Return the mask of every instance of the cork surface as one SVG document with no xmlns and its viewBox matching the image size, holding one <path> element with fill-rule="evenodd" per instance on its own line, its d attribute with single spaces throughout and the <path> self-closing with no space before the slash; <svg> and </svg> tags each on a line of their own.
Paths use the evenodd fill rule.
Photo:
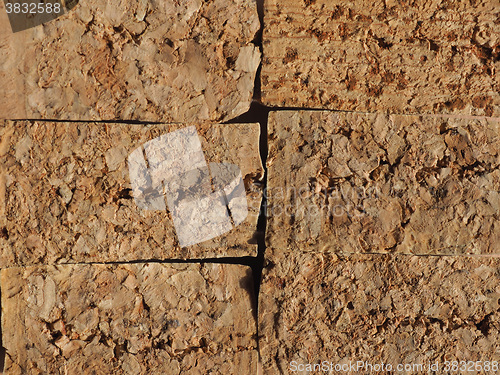
<svg viewBox="0 0 500 375">
<path fill-rule="evenodd" d="M 419 374 L 500 374 L 500 0 L 233 0 L 0 0 L 0 373 L 19 375 L 134 375 Z M 16 1 L 55 11 L 27 16 Z M 21 12 L 7 14 L 10 5 Z"/>
<path fill-rule="evenodd" d="M 301 251 L 427 254 L 498 254 L 500 250 L 500 119 L 486 118 L 460 118 L 441 116 L 411 116 L 319 111 L 271 111 L 269 122 L 268 184 L 267 188 L 268 204 L 267 252 Z"/>
<path fill-rule="evenodd" d="M 252 97 L 255 74 L 260 61 L 260 52 L 252 42 L 260 26 L 255 2 L 250 0 L 225 1 L 219 0 L 203 1 L 199 0 L 165 1 L 92 0 L 79 2 L 71 11 L 50 22 L 16 33 L 12 32 L 4 3 L 0 4 L 0 118 L 17 119 L 123 120 L 134 119 L 143 121 L 190 122 L 197 120 L 223 121 L 248 111 Z"/>
<path fill-rule="evenodd" d="M 346 370 L 330 373 L 363 374 L 399 373 L 403 374 L 454 373 L 445 369 L 445 361 L 483 361 L 496 362 L 496 370 L 476 373 L 498 373 L 500 329 L 500 258 L 452 256 L 436 257 L 384 254 L 357 254 L 345 255 L 290 252 L 268 258 L 259 297 L 259 346 L 265 374 L 295 374 L 302 365 L 303 373 L 327 373 L 320 371 L 304 371 L 306 364 L 347 365 Z M 430 372 L 428 367 L 397 371 L 397 365 L 414 364 L 428 366 L 437 362 L 440 369 Z M 376 371 L 366 365 L 382 364 L 393 366 L 393 371 Z M 362 362 L 363 366 L 354 371 L 348 364 Z"/>
<path fill-rule="evenodd" d="M 263 103 L 270 106 L 309 107 L 361 111 L 388 111 L 394 113 L 453 113 L 498 116 L 500 112 L 500 7 L 497 0 L 481 0 L 472 2 L 435 0 L 431 1 L 381 1 L 279 0 L 266 0 L 264 8 L 263 61 L 261 78 Z"/>
<path fill-rule="evenodd" d="M 6 349 L 5 374 L 105 374 L 225 374 L 246 373 L 257 366 L 256 327 L 250 269 L 240 265 L 195 264 L 169 264 L 148 263 L 121 265 L 77 265 L 41 266 L 1 270 L 3 345 Z"/>
<path fill-rule="evenodd" d="M 50 122 L 7 121 L 0 125 L 0 250 L 0 266 L 64 263 L 166 259 L 200 259 L 204 258 L 257 255 L 257 244 L 252 240 L 256 227 L 262 193 L 260 184 L 263 174 L 258 145 L 260 129 L 258 124 L 236 124 L 201 126 L 193 136 L 201 142 L 201 152 L 207 163 L 230 163 L 242 173 L 240 187 L 249 211 L 240 225 L 228 225 L 223 234 L 212 239 L 181 248 L 171 212 L 172 205 L 167 207 L 162 193 L 163 207 L 144 208 L 138 204 L 131 185 L 130 156 L 133 151 L 143 146 L 146 142 L 188 127 L 184 125 L 140 125 Z M 179 152 L 183 153 L 188 151 L 183 148 Z"/>
</svg>

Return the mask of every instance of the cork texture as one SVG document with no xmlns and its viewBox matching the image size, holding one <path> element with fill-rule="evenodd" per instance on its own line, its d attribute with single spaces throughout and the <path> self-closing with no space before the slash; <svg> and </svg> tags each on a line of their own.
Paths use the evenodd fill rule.
<svg viewBox="0 0 500 375">
<path fill-rule="evenodd" d="M 248 208 L 247 217 L 238 225 L 229 225 L 226 232 L 212 239 L 181 248 L 173 221 L 171 206 L 166 206 L 162 193 L 163 207 L 149 209 L 139 206 L 131 186 L 130 167 L 130 154 L 147 142 L 187 127 L 183 125 L 139 125 L 51 122 L 7 121 L 0 125 L 0 245 L 1 252 L 0 266 L 66 263 L 124 261 L 158 259 L 201 259 L 206 258 L 257 255 L 257 244 L 253 240 L 262 197 L 261 182 L 263 171 L 259 153 L 259 139 L 260 129 L 258 124 L 236 124 L 201 126 L 193 136 L 199 140 L 207 163 L 230 163 L 241 172 L 242 183 L 240 187 Z M 188 156 L 187 148 L 178 151 Z"/>
<path fill-rule="evenodd" d="M 169 264 L 148 263 L 121 265 L 63 265 L 5 269 L 1 271 L 3 345 L 7 351 L 4 374 L 134 374 L 225 374 L 246 373 L 257 366 L 256 327 L 250 270 L 246 266 L 211 264 Z"/>
<path fill-rule="evenodd" d="M 407 374 L 454 373 L 445 369 L 445 361 L 483 361 L 496 362 L 496 370 L 476 373 L 497 373 L 499 360 L 500 320 L 500 259 L 483 257 L 435 257 L 386 254 L 360 254 L 342 255 L 292 252 L 268 258 L 259 297 L 259 346 L 265 374 L 326 373 L 322 371 L 296 371 L 302 366 L 309 364 L 339 365 L 344 365 L 347 370 L 327 373 L 365 374 L 399 373 Z M 419 364 L 425 366 L 438 363 L 438 371 L 429 371 L 429 367 L 418 368 L 396 371 L 398 364 Z M 382 363 L 393 366 L 393 371 L 376 371 L 366 366 Z M 359 361 L 365 364 L 355 370 L 348 365 Z"/>
<path fill-rule="evenodd" d="M 360 111 L 387 111 L 393 113 L 453 113 L 496 116 L 500 115 L 500 8 L 497 0 L 481 0 L 472 2 L 435 0 L 431 1 L 384 1 L 272 0 L 266 0 L 264 8 L 263 61 L 261 78 L 263 103 L 270 106 L 307 107 Z"/>
<path fill-rule="evenodd" d="M 173 122 L 191 122 L 197 120 L 221 121 L 233 118 L 247 111 L 252 98 L 255 74 L 260 61 L 260 52 L 252 42 L 260 26 L 255 2 L 251 0 L 224 1 L 220 0 L 203 1 L 93 0 L 80 2 L 71 11 L 47 23 L 13 34 L 4 4 L 0 5 L 0 118 L 11 119 L 130 120 Z"/>
<path fill-rule="evenodd" d="M 267 251 L 274 252 L 288 251 L 353 252 L 420 254 L 498 254 L 500 247 L 500 137 L 500 119 L 488 118 L 460 118 L 441 116 L 412 116 L 319 111 L 281 111 L 270 113 L 269 124 L 268 184 L 267 188 L 268 204 Z"/>
<path fill-rule="evenodd" d="M 500 373 L 500 44 L 500 0 L 233 0 L 0 0 L 0 373 L 16 375 L 136 375 L 419 374 Z M 48 11 L 32 14 L 22 11 L 27 6 Z"/>
</svg>

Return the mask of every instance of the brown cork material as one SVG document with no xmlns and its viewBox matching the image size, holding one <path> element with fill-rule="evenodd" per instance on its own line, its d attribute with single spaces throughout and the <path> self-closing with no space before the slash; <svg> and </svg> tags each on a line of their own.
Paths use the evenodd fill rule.
<svg viewBox="0 0 500 375">
<path fill-rule="evenodd" d="M 185 125 L 139 125 L 48 122 L 8 121 L 0 125 L 0 232 L 1 266 L 86 262 L 108 262 L 157 259 L 196 259 L 256 255 L 257 245 L 253 238 L 260 209 L 262 193 L 260 184 L 263 174 L 258 145 L 260 130 L 258 124 L 239 124 L 200 126 L 196 129 Z M 200 153 L 207 163 L 229 163 L 239 170 L 242 182 L 239 186 L 248 209 L 245 219 L 238 225 L 230 225 L 224 233 L 211 239 L 183 247 L 179 242 L 170 207 L 166 207 L 162 190 L 159 197 L 164 207 L 145 208 L 138 204 L 131 185 L 130 155 L 138 148 L 142 158 L 141 148 L 149 141 L 182 129 L 195 129 L 194 137 L 201 145 Z M 181 145 L 178 154 L 185 154 L 188 150 Z"/>
<path fill-rule="evenodd" d="M 263 64 L 261 77 L 263 102 L 267 105 L 279 107 L 309 107 L 372 112 L 379 111 L 410 114 L 431 113 L 449 113 L 500 116 L 500 7 L 497 0 L 461 1 L 420 1 L 364 0 L 360 1 L 300 0 L 266 0 L 264 7 Z"/>
<path fill-rule="evenodd" d="M 166 122 L 223 121 L 237 116 L 248 110 L 252 97 L 255 74 L 260 61 L 260 52 L 252 42 L 260 26 L 255 3 L 249 0 L 226 1 L 220 0 L 205 1 L 195 0 L 170 1 L 126 0 L 79 1 L 71 11 L 45 24 L 15 33 L 11 30 L 4 3 L 0 4 L 0 118 L 13 119 L 133 120 Z"/>
<path fill-rule="evenodd" d="M 462 367 L 464 361 L 489 369 L 486 373 L 498 373 L 500 359 L 498 344 L 500 337 L 500 258 L 453 256 L 416 256 L 385 254 L 356 254 L 346 255 L 306 253 L 296 251 L 268 257 L 259 298 L 259 346 L 265 374 L 281 374 L 308 373 L 384 374 L 393 373 L 417 374 L 440 373 L 451 373 L 452 360 Z M 310 364 L 324 366 L 322 371 L 305 371 Z M 428 371 L 432 364 L 435 371 Z"/>
<path fill-rule="evenodd" d="M 192 373 L 230 374 L 255 372 L 257 367 L 256 327 L 251 275 L 247 267 L 236 265 L 204 264 L 169 264 L 147 263 L 119 265 L 65 265 L 2 269 L 2 323 L 3 345 L 7 351 L 5 374 L 52 374 L 56 375 L 99 374 L 165 374 L 174 375 Z"/>
<path fill-rule="evenodd" d="M 270 114 L 269 125 L 268 183 L 267 187 L 268 205 L 267 252 L 295 251 L 391 253 L 447 255 L 468 254 L 500 254 L 500 119 L 488 118 L 463 118 L 440 116 L 411 116 L 318 111 L 279 111 Z"/>
</svg>

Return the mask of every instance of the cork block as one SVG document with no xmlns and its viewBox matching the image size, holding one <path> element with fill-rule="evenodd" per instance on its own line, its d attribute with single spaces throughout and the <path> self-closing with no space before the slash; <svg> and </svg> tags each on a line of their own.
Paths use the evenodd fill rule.
<svg viewBox="0 0 500 375">
<path fill-rule="evenodd" d="M 246 373 L 257 367 L 256 326 L 250 269 L 241 265 L 158 263 L 118 265 L 66 265 L 3 269 L 1 273 L 2 303 L 2 325 L 3 345 L 6 349 L 5 374 L 103 374 L 223 374 Z"/>
<path fill-rule="evenodd" d="M 257 246 L 253 238 L 261 205 L 263 172 L 259 152 L 259 124 L 236 124 L 201 126 L 171 125 L 140 125 L 21 121 L 7 121 L 0 126 L 0 266 L 88 262 L 176 259 L 195 259 L 257 255 Z"/>
<path fill-rule="evenodd" d="M 458 366 L 463 366 L 463 361 L 474 361 L 473 365 L 488 366 L 489 370 L 475 373 L 498 373 L 500 360 L 499 348 L 500 328 L 500 258 L 455 256 L 436 257 L 387 254 L 355 254 L 345 255 L 292 252 L 270 257 L 264 271 L 259 301 L 259 347 L 264 369 L 263 374 L 326 373 L 365 374 L 399 373 L 406 374 L 452 373 L 452 362 L 457 361 Z"/>
<path fill-rule="evenodd" d="M 4 3 L 0 4 L 0 118 L 9 119 L 134 120 L 161 122 L 224 121 L 246 112 L 251 102 L 256 71 L 260 61 L 260 51 L 252 42 L 260 26 L 255 2 L 251 0 L 239 0 L 228 3 L 221 0 L 150 1 L 146 0 L 92 0 L 79 2 L 72 10 L 49 22 L 13 34 Z"/>
<path fill-rule="evenodd" d="M 360 111 L 384 111 L 407 114 L 434 113 L 446 113 L 500 116 L 500 8 L 497 0 L 481 0 L 470 3 L 437 0 L 397 1 L 388 0 L 362 1 L 337 0 L 266 0 L 264 8 L 263 61 L 261 80 L 263 103 L 272 106 L 302 107 Z"/>
<path fill-rule="evenodd" d="M 365 114 L 359 113 L 316 111 L 281 111 L 270 113 L 269 128 L 267 242 L 269 251 L 299 251 L 428 254 L 498 254 L 500 250 L 500 118 L 461 118 L 446 116 Z"/>
</svg>

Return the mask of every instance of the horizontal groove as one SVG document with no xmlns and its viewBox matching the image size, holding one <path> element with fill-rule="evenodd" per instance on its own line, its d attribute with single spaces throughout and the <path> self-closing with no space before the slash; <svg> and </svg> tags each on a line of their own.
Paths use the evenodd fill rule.
<svg viewBox="0 0 500 375">
<path fill-rule="evenodd" d="M 64 123 L 84 123 L 107 124 L 117 124 L 140 125 L 161 125 L 165 124 L 182 125 L 186 125 L 186 123 L 178 122 L 159 122 L 132 120 L 90 120 L 92 119 L 85 120 L 55 119 L 3 119 L 6 121 L 12 121 L 19 122 L 23 121 L 36 122 L 41 122 Z"/>
<path fill-rule="evenodd" d="M 215 264 L 230 264 L 250 266 L 250 267 L 254 265 L 258 258 L 258 257 L 245 256 L 241 257 L 231 257 L 209 258 L 178 259 L 147 259 L 116 261 L 92 262 L 69 262 L 50 264 L 38 264 L 20 265 L 7 267 L 3 267 L 0 269 L 20 268 L 53 266 L 98 265 L 114 265 L 137 264 L 157 263 L 162 264 L 202 264 L 206 263 Z"/>
<path fill-rule="evenodd" d="M 479 115 L 463 115 L 445 114 L 447 113 L 439 114 L 426 113 L 414 112 L 409 112 L 401 113 L 385 111 L 373 112 L 360 111 L 348 110 L 339 110 L 323 107 L 325 108 L 313 107 L 300 107 L 286 106 L 274 107 L 263 104 L 261 105 L 270 111 L 268 112 L 296 111 L 330 112 L 361 114 L 369 115 L 378 114 L 382 114 L 402 116 L 408 117 L 417 116 L 427 117 L 468 119 L 473 120 L 481 120 L 500 121 L 500 117 L 494 117 Z"/>
</svg>

